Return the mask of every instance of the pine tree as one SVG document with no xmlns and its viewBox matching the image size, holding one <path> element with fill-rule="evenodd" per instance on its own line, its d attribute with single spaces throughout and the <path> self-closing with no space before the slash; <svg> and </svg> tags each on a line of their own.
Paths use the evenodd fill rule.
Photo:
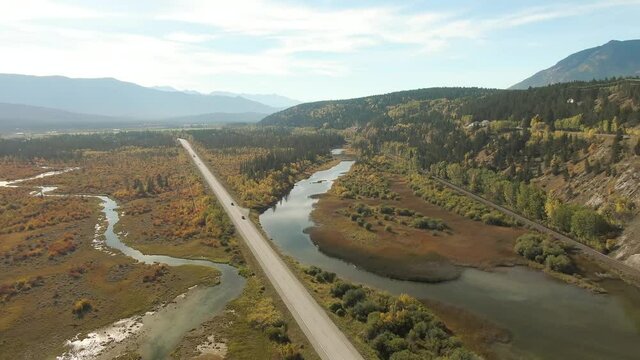
<svg viewBox="0 0 640 360">
<path fill-rule="evenodd" d="M 145 195 L 145 191 L 144 187 L 142 183 L 139 179 L 136 178 L 133 183 L 133 188 L 136 192 L 138 196 L 142 196 Z"/>
<path fill-rule="evenodd" d="M 159 174 L 157 174 L 156 177 L 156 184 L 161 188 L 165 188 L 163 177 Z"/>
<path fill-rule="evenodd" d="M 152 177 L 148 177 L 147 180 L 146 189 L 145 189 L 147 194 L 151 194 L 155 193 L 155 187 L 154 182 Z"/>
<path fill-rule="evenodd" d="M 614 138 L 611 148 L 611 159 L 610 163 L 613 164 L 617 163 L 620 159 L 620 154 L 622 150 L 621 140 L 623 139 L 622 132 L 620 129 L 618 129 Z"/>
</svg>

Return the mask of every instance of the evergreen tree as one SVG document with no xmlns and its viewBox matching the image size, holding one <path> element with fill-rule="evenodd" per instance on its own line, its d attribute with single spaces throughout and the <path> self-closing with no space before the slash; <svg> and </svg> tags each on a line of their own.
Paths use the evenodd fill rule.
<svg viewBox="0 0 640 360">
<path fill-rule="evenodd" d="M 155 187 L 154 182 L 152 177 L 148 177 L 147 180 L 146 189 L 145 189 L 147 194 L 154 194 L 155 192 Z"/>
<path fill-rule="evenodd" d="M 622 146 L 621 142 L 623 138 L 621 129 L 618 129 L 614 138 L 611 148 L 611 159 L 610 163 L 613 164 L 617 163 L 620 159 L 620 154 L 622 150 Z"/>
</svg>

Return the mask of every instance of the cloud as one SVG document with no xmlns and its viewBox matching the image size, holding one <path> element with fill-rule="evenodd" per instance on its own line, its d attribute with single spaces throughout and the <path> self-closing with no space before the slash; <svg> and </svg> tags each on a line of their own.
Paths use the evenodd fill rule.
<svg viewBox="0 0 640 360">
<path fill-rule="evenodd" d="M 206 91 L 207 79 L 222 74 L 262 75 L 269 76 L 319 75 L 336 77 L 349 75 L 351 71 L 350 55 L 371 49 L 399 48 L 398 56 L 431 54 L 445 51 L 456 41 L 485 41 L 493 32 L 561 18 L 582 15 L 613 7 L 639 5 L 640 0 L 621 0 L 561 3 L 525 8 L 513 4 L 514 9 L 501 14 L 483 12 L 479 14 L 471 9 L 447 8 L 443 10 L 415 9 L 400 5 L 377 5 L 334 8 L 300 5 L 264 0 L 238 0 L 221 2 L 208 0 L 160 1 L 136 1 L 137 12 L 125 11 L 130 1 L 116 0 L 100 4 L 108 9 L 98 9 L 76 0 L 76 5 L 55 0 L 23 0 L 0 4 L 0 71 L 39 74 L 63 74 L 71 76 L 113 76 L 149 85 L 165 83 L 180 87 L 191 87 Z M 245 43 L 255 44 L 255 49 L 240 51 L 237 42 L 221 40 L 234 38 L 251 39 Z M 126 31 L 110 25 L 121 22 L 140 24 L 140 28 Z"/>
<path fill-rule="evenodd" d="M 203 34 L 183 32 L 173 32 L 163 37 L 167 40 L 176 42 L 189 43 L 200 43 L 210 41 L 219 38 L 219 36 L 210 34 Z"/>
</svg>

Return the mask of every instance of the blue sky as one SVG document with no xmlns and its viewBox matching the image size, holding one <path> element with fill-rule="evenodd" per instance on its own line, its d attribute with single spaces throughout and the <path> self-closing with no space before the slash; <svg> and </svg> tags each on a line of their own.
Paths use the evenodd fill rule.
<svg viewBox="0 0 640 360">
<path fill-rule="evenodd" d="M 161 85 L 207 92 L 218 90 L 254 93 L 277 93 L 305 101 L 352 97 L 415 88 L 438 86 L 459 86 L 508 87 L 574 52 L 603 44 L 612 39 L 623 40 L 639 38 L 640 0 L 532 1 L 481 0 L 477 1 L 313 1 L 111 0 L 0 0 L 0 72 L 40 75 L 63 75 L 73 77 L 112 77 L 149 86 Z"/>
</svg>

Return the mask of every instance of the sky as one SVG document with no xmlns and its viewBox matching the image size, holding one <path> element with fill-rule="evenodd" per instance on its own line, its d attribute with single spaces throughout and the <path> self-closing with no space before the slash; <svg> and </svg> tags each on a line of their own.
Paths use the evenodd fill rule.
<svg viewBox="0 0 640 360">
<path fill-rule="evenodd" d="M 527 0 L 396 1 L 324 0 L 315 1 L 229 0 L 0 0 L 0 73 L 40 75 L 59 75 L 84 78 L 111 77 L 148 86 L 170 86 L 180 90 L 276 93 L 304 101 L 355 97 L 409 89 L 439 86 L 473 86 L 506 88 L 580 50 L 601 45 L 613 39 L 622 40 L 640 38 L 640 0 L 531 1 Z"/>
</svg>

